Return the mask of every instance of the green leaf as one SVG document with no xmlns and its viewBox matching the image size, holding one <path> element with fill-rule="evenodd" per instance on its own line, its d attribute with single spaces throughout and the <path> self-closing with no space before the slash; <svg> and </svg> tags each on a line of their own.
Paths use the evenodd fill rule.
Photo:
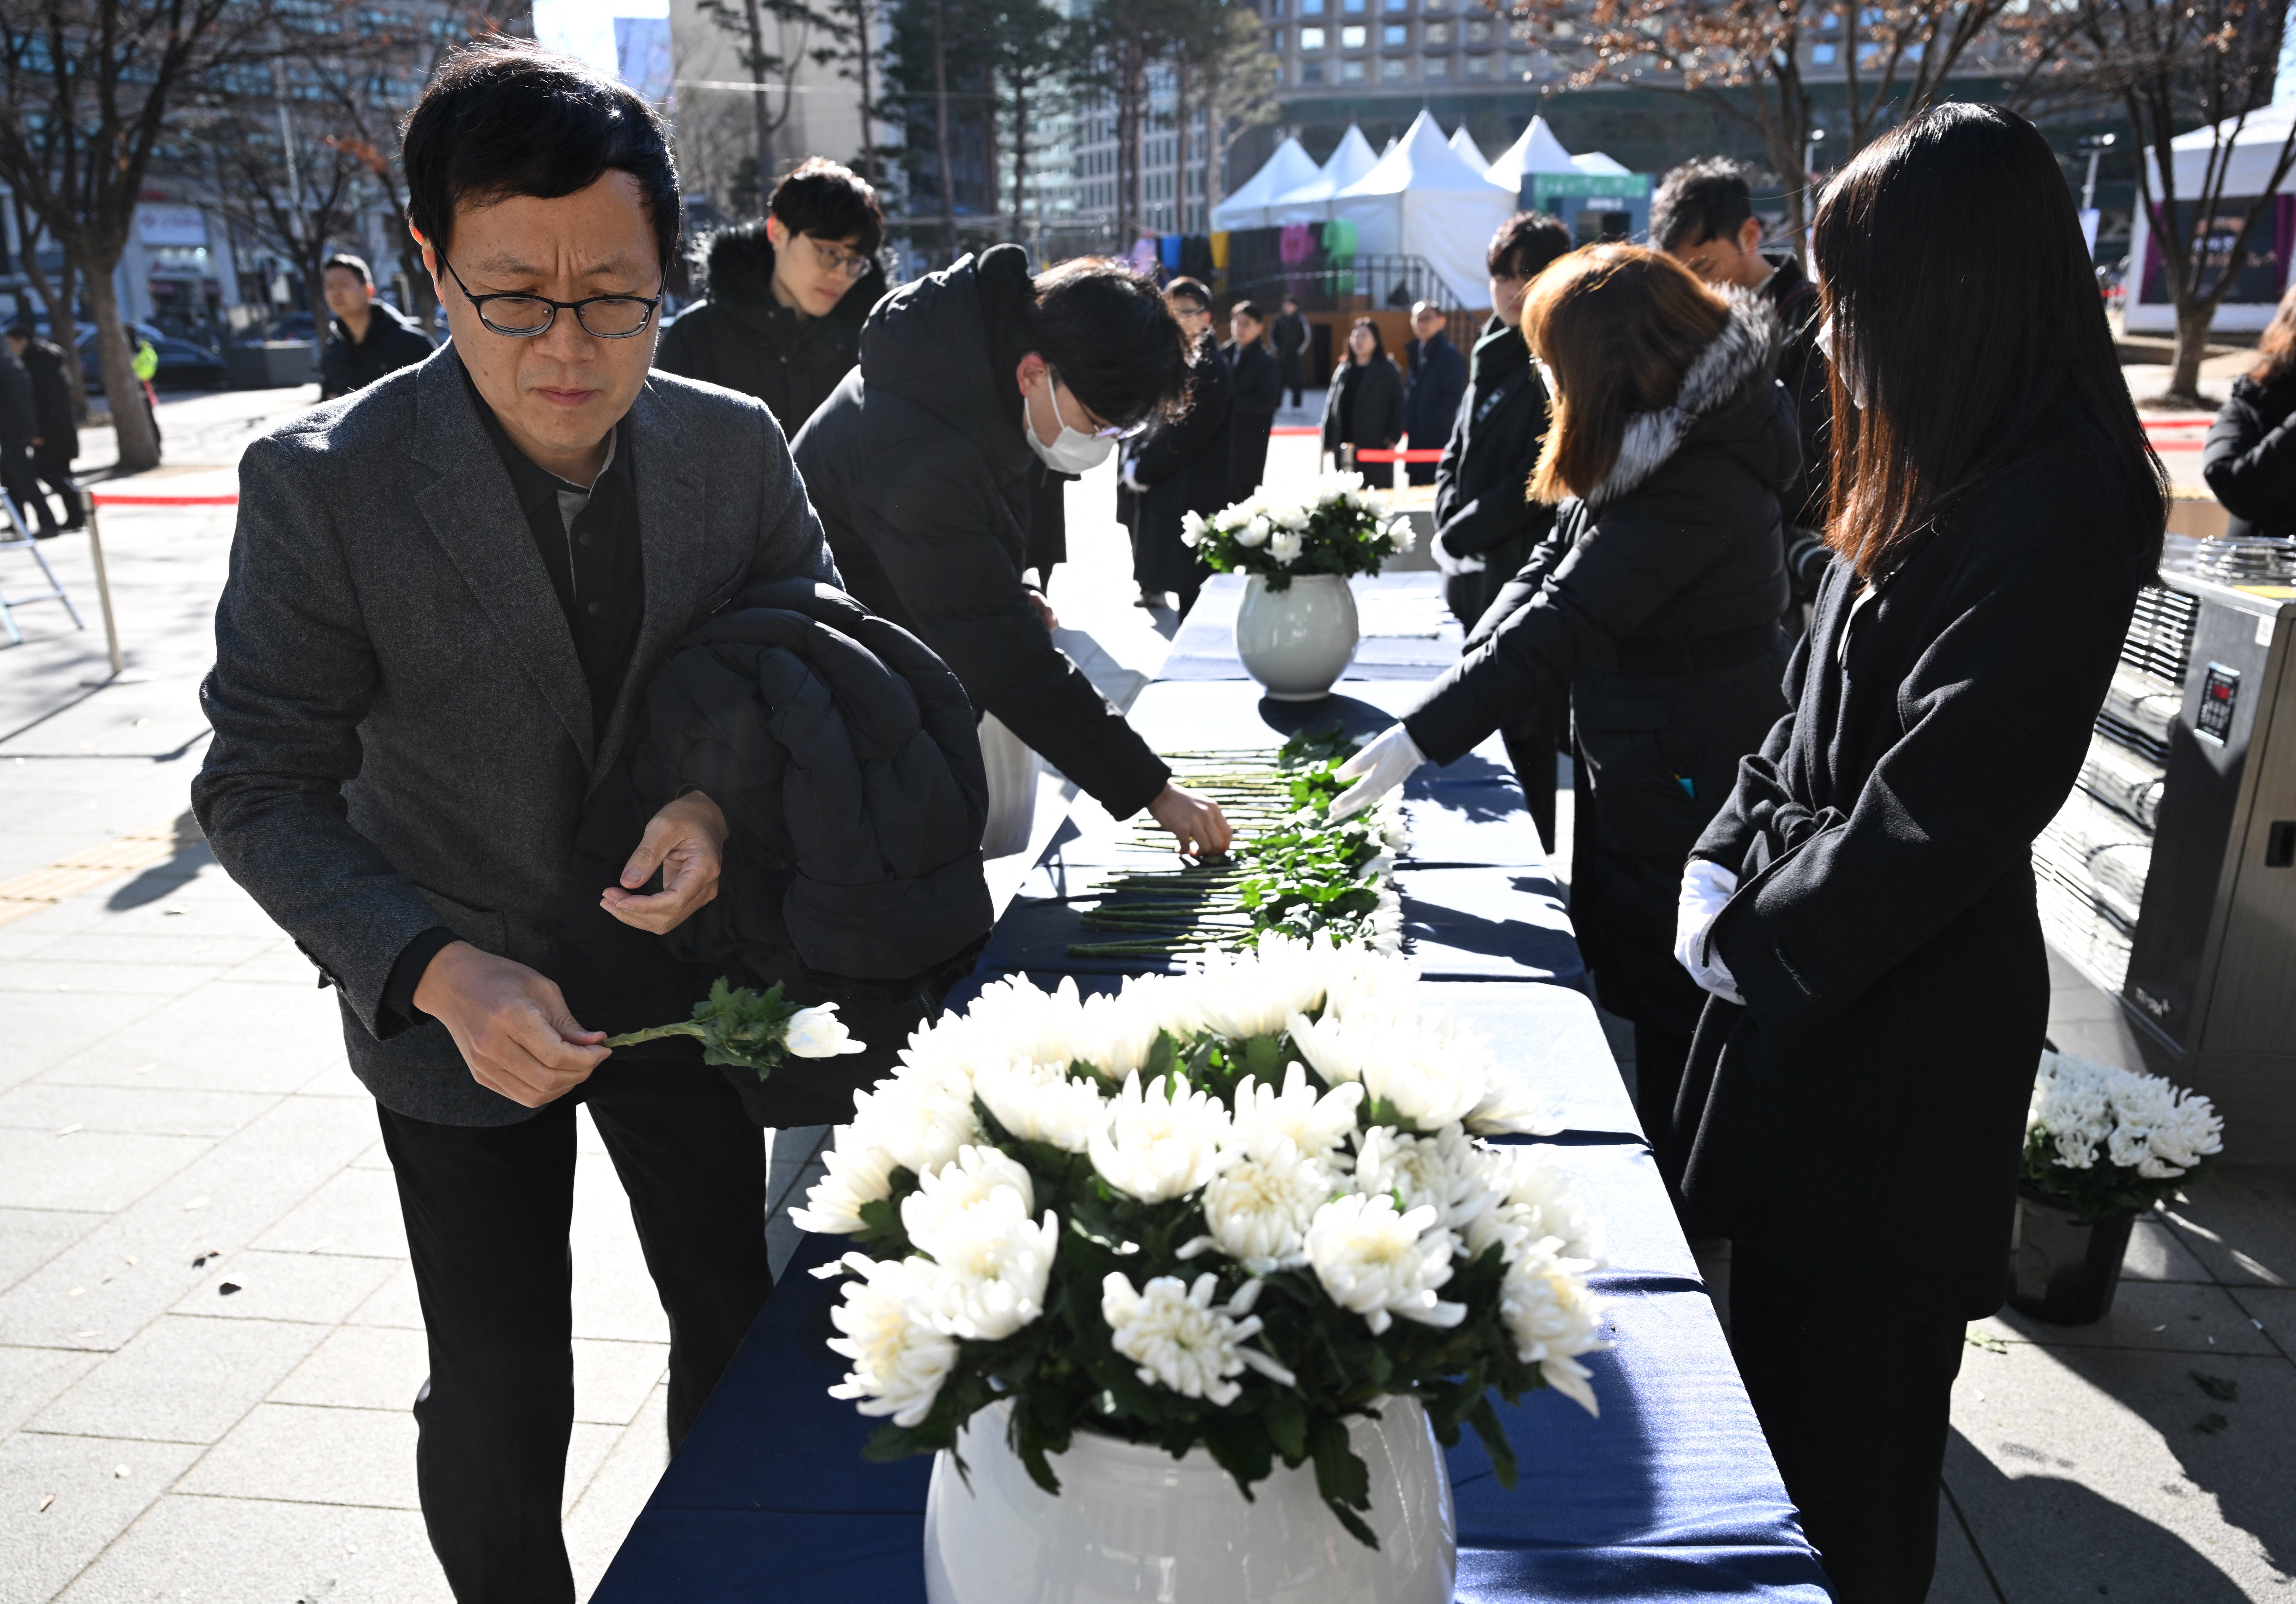
<svg viewBox="0 0 2296 1604">
<path fill-rule="evenodd" d="M 1288 1466 L 1297 1467 L 1308 1455 L 1308 1413 L 1297 1392 L 1292 1389 L 1279 1389 L 1272 1393 L 1261 1417 L 1272 1444 Z"/>
<path fill-rule="evenodd" d="M 1518 1466 L 1513 1451 L 1488 1394 L 1478 1396 L 1473 1407 L 1467 1412 L 1465 1418 L 1476 1433 L 1493 1465 L 1496 1477 L 1503 1487 L 1512 1490 L 1517 1484 Z"/>
</svg>

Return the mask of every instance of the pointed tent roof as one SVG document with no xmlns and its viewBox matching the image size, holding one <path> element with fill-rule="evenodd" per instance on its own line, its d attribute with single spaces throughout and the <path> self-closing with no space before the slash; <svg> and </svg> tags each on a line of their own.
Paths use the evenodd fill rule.
<svg viewBox="0 0 2296 1604">
<path fill-rule="evenodd" d="M 1286 137 L 1262 168 L 1212 210 L 1212 226 L 1218 231 L 1265 225 L 1267 205 L 1283 194 L 1316 178 L 1321 171 L 1295 137 Z"/>
<path fill-rule="evenodd" d="M 1535 117 L 1513 143 L 1489 165 L 1488 181 L 1512 192 L 1519 192 L 1524 176 L 1543 173 L 1570 173 L 1578 170 L 1569 151 L 1565 149 L 1542 117 Z"/>
<path fill-rule="evenodd" d="M 1513 200 L 1449 145 L 1431 115 L 1423 110 L 1391 151 L 1365 175 L 1332 197 L 1331 216 L 1357 223 L 1360 253 L 1368 256 L 1414 256 L 1423 258 L 1444 281 L 1460 306 L 1480 305 L 1488 291 L 1483 250 L 1492 233 L 1513 209 Z"/>
<path fill-rule="evenodd" d="M 1571 159 L 1572 167 L 1580 173 L 1597 176 L 1628 175 L 1632 170 L 1603 151 L 1575 154 Z"/>
<path fill-rule="evenodd" d="M 1488 183 L 1488 179 L 1471 167 L 1446 140 L 1431 112 L 1423 110 L 1406 131 L 1365 175 L 1336 192 L 1335 199 L 1398 193 L 1406 191 L 1471 191 Z"/>
<path fill-rule="evenodd" d="M 1317 175 L 1293 190 L 1283 192 L 1267 203 L 1267 225 L 1323 220 L 1328 217 L 1330 197 L 1373 169 L 1379 160 L 1357 126 L 1351 123 Z"/>
<path fill-rule="evenodd" d="M 1470 165 L 1478 169 L 1487 169 L 1489 164 L 1472 136 L 1464 120 L 1448 140 L 1450 148 Z"/>
</svg>

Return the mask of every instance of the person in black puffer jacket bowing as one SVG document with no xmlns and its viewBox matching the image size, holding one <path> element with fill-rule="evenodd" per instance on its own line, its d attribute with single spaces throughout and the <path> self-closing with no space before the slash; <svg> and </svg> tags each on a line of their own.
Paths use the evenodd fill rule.
<svg viewBox="0 0 2296 1604">
<path fill-rule="evenodd" d="M 1788 599 L 1778 493 L 1799 471 L 1800 446 L 1791 402 L 1773 378 L 1780 338 L 1775 314 L 1757 296 L 1709 288 L 1673 259 L 1640 247 L 1612 245 L 1580 250 L 1546 268 L 1527 292 L 1521 327 L 1552 400 L 1552 418 L 1529 487 L 1538 499 L 1559 503 L 1554 527 L 1484 616 L 1478 645 L 1402 719 L 1341 771 L 1363 782 L 1339 798 L 1334 813 L 1354 813 L 1425 762 L 1451 763 L 1498 728 L 1544 714 L 1555 728 L 1567 700 L 1580 783 L 1571 869 L 1571 912 L 1603 1006 L 1635 1023 L 1638 1109 L 1649 1131 L 1666 1128 L 1704 995 L 1671 958 L 1677 888 L 1687 852 L 1730 792 L 1740 757 L 1755 749 L 1785 707 L 1779 687 L 1787 653 L 1777 621 Z"/>
<path fill-rule="evenodd" d="M 2232 536 L 2296 537 L 2296 287 L 2284 297 L 2259 341 L 2258 362 L 2233 384 L 2231 394 L 2208 433 L 2202 459 L 2203 479 L 2230 515 L 2226 534 Z"/>
<path fill-rule="evenodd" d="M 956 679 L 920 642 L 829 585 L 800 578 L 759 585 L 739 596 L 683 641 L 648 688 L 644 717 L 628 755 L 591 796 L 578 838 L 567 904 L 545 967 L 578 1017 L 614 1034 L 684 1019 L 716 978 L 761 990 L 778 981 L 800 1005 L 835 1002 L 861 1053 L 787 1064 L 762 1084 L 748 1069 L 724 1070 L 753 1118 L 774 1128 L 849 1121 L 853 1093 L 893 1072 L 898 1052 L 969 967 L 994 922 L 979 848 L 988 791 L 971 706 Z M 653 816 L 667 802 L 697 790 L 717 802 L 727 823 L 724 871 L 714 898 L 660 937 L 611 918 L 594 889 L 617 881 Z M 621 1058 L 697 1060 L 697 1043 L 676 1038 L 616 1050 Z"/>
</svg>

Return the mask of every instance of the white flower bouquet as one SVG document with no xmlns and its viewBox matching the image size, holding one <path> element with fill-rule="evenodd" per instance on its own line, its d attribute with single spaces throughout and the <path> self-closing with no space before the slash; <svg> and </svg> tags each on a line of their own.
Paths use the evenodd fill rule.
<svg viewBox="0 0 2296 1604">
<path fill-rule="evenodd" d="M 2222 1121 L 2209 1099 L 2175 1086 L 2164 1078 L 2045 1050 L 2029 1107 L 2021 1180 L 2091 1222 L 2142 1211 L 2169 1194 L 2221 1150 Z"/>
<path fill-rule="evenodd" d="M 1322 474 L 1300 495 L 1256 495 L 1207 518 L 1192 511 L 1183 517 L 1182 538 L 1216 571 L 1260 574 L 1271 593 L 1287 590 L 1293 577 L 1303 575 L 1375 575 L 1389 557 L 1408 550 L 1415 538 L 1407 517 L 1387 514 L 1366 491 L 1359 472 Z"/>
<path fill-rule="evenodd" d="M 783 998 L 784 985 L 778 981 L 761 994 L 750 987 L 733 988 L 723 977 L 714 982 L 708 997 L 695 1005 L 689 1019 L 607 1037 L 604 1046 L 623 1047 L 675 1036 L 691 1037 L 701 1043 L 705 1065 L 752 1068 L 762 1082 L 788 1057 L 826 1058 L 864 1052 L 867 1047 L 849 1035 L 833 1002 L 801 1009 Z"/>
<path fill-rule="evenodd" d="M 831 1346 L 852 1363 L 836 1395 L 890 1420 L 870 1444 L 873 1459 L 955 1448 L 959 1428 L 980 1409 L 1010 1400 L 1010 1444 L 1039 1485 L 1059 1491 L 1051 1461 L 1082 1430 L 1214 1457 L 1245 1493 L 1274 1468 L 1313 1462 L 1319 1494 L 1348 1530 L 1367 1543 L 1368 1471 L 1349 1447 L 1348 1420 L 1396 1395 L 1416 1396 L 1446 1444 L 1472 1425 L 1509 1486 L 1515 1467 L 1493 1404 L 1546 1385 L 1595 1411 L 1583 1354 L 1606 1346 L 1585 1273 L 1599 1262 L 1598 1228 L 1539 1148 L 1477 1140 L 1551 1130 L 1483 1043 L 1419 1002 L 1410 965 L 1357 947 L 1268 935 L 1251 953 L 1212 955 L 1184 976 L 1132 978 L 1119 995 L 1079 998 L 1071 979 L 1050 994 L 1016 978 L 990 986 L 969 1010 L 916 1033 L 896 1076 L 861 1095 L 797 1222 L 806 1230 L 853 1236 L 861 1248 L 816 1273 L 849 1274 Z"/>
</svg>

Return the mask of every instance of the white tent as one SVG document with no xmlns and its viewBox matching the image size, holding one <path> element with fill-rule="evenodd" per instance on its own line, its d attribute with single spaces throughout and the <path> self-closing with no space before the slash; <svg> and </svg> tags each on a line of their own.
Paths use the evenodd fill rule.
<svg viewBox="0 0 2296 1604">
<path fill-rule="evenodd" d="M 1464 120 L 1451 136 L 1449 142 L 1450 148 L 1470 165 L 1478 169 L 1487 169 L 1489 164 L 1488 159 L 1482 153 L 1471 135 Z"/>
<path fill-rule="evenodd" d="M 2235 129 L 2233 120 L 2189 131 L 2171 141 L 2176 189 L 2182 205 L 2202 192 L 2212 151 L 2225 169 L 2220 212 L 2228 235 L 2251 201 L 2265 191 L 2296 115 L 2296 105 L 2274 105 L 2250 114 Z M 2174 332 L 2174 308 L 2165 300 L 2145 299 L 2152 254 L 2149 218 L 2140 205 L 2133 220 L 2123 324 L 2130 332 Z M 2228 300 L 2218 308 L 2211 325 L 2214 331 L 2255 332 L 2267 327 L 2276 308 L 2272 300 Z M 2148 151 L 2145 160 L 2156 197 L 2161 192 L 2158 164 Z M 2267 207 L 2261 227 L 2267 245 L 2272 240 L 2273 211 Z M 2278 186 L 2281 194 L 2296 193 L 2296 171 Z M 2281 265 L 2283 284 L 2292 282 L 2288 262 Z M 2220 142 L 2230 140 L 2228 159 Z"/>
<path fill-rule="evenodd" d="M 1315 180 L 1321 171 L 1295 137 L 1286 137 L 1261 168 L 1211 211 L 1211 227 L 1215 232 L 1267 226 L 1268 204 L 1279 196 Z"/>
<path fill-rule="evenodd" d="M 1358 252 L 1367 255 L 1413 255 L 1425 259 L 1463 307 L 1478 307 L 1487 299 L 1486 246 L 1492 233 L 1513 209 L 1511 201 L 1449 146 L 1431 114 L 1423 110 L 1394 148 L 1369 173 L 1332 196 L 1330 215 L 1357 224 Z"/>
<path fill-rule="evenodd" d="M 1272 226 L 1324 221 L 1331 216 L 1330 203 L 1332 194 L 1369 173 L 1380 160 L 1357 127 L 1351 123 L 1339 143 L 1316 176 L 1299 187 L 1281 193 L 1267 203 L 1265 224 Z"/>
<path fill-rule="evenodd" d="M 1629 174 L 1631 169 L 1602 151 L 1576 154 L 1570 158 L 1572 168 L 1580 173 L 1594 176 L 1614 176 Z"/>
<path fill-rule="evenodd" d="M 1538 174 L 1564 174 L 1582 171 L 1542 117 L 1534 117 L 1521 136 L 1488 167 L 1488 181 L 1513 196 L 1521 193 L 1525 176 Z"/>
</svg>

